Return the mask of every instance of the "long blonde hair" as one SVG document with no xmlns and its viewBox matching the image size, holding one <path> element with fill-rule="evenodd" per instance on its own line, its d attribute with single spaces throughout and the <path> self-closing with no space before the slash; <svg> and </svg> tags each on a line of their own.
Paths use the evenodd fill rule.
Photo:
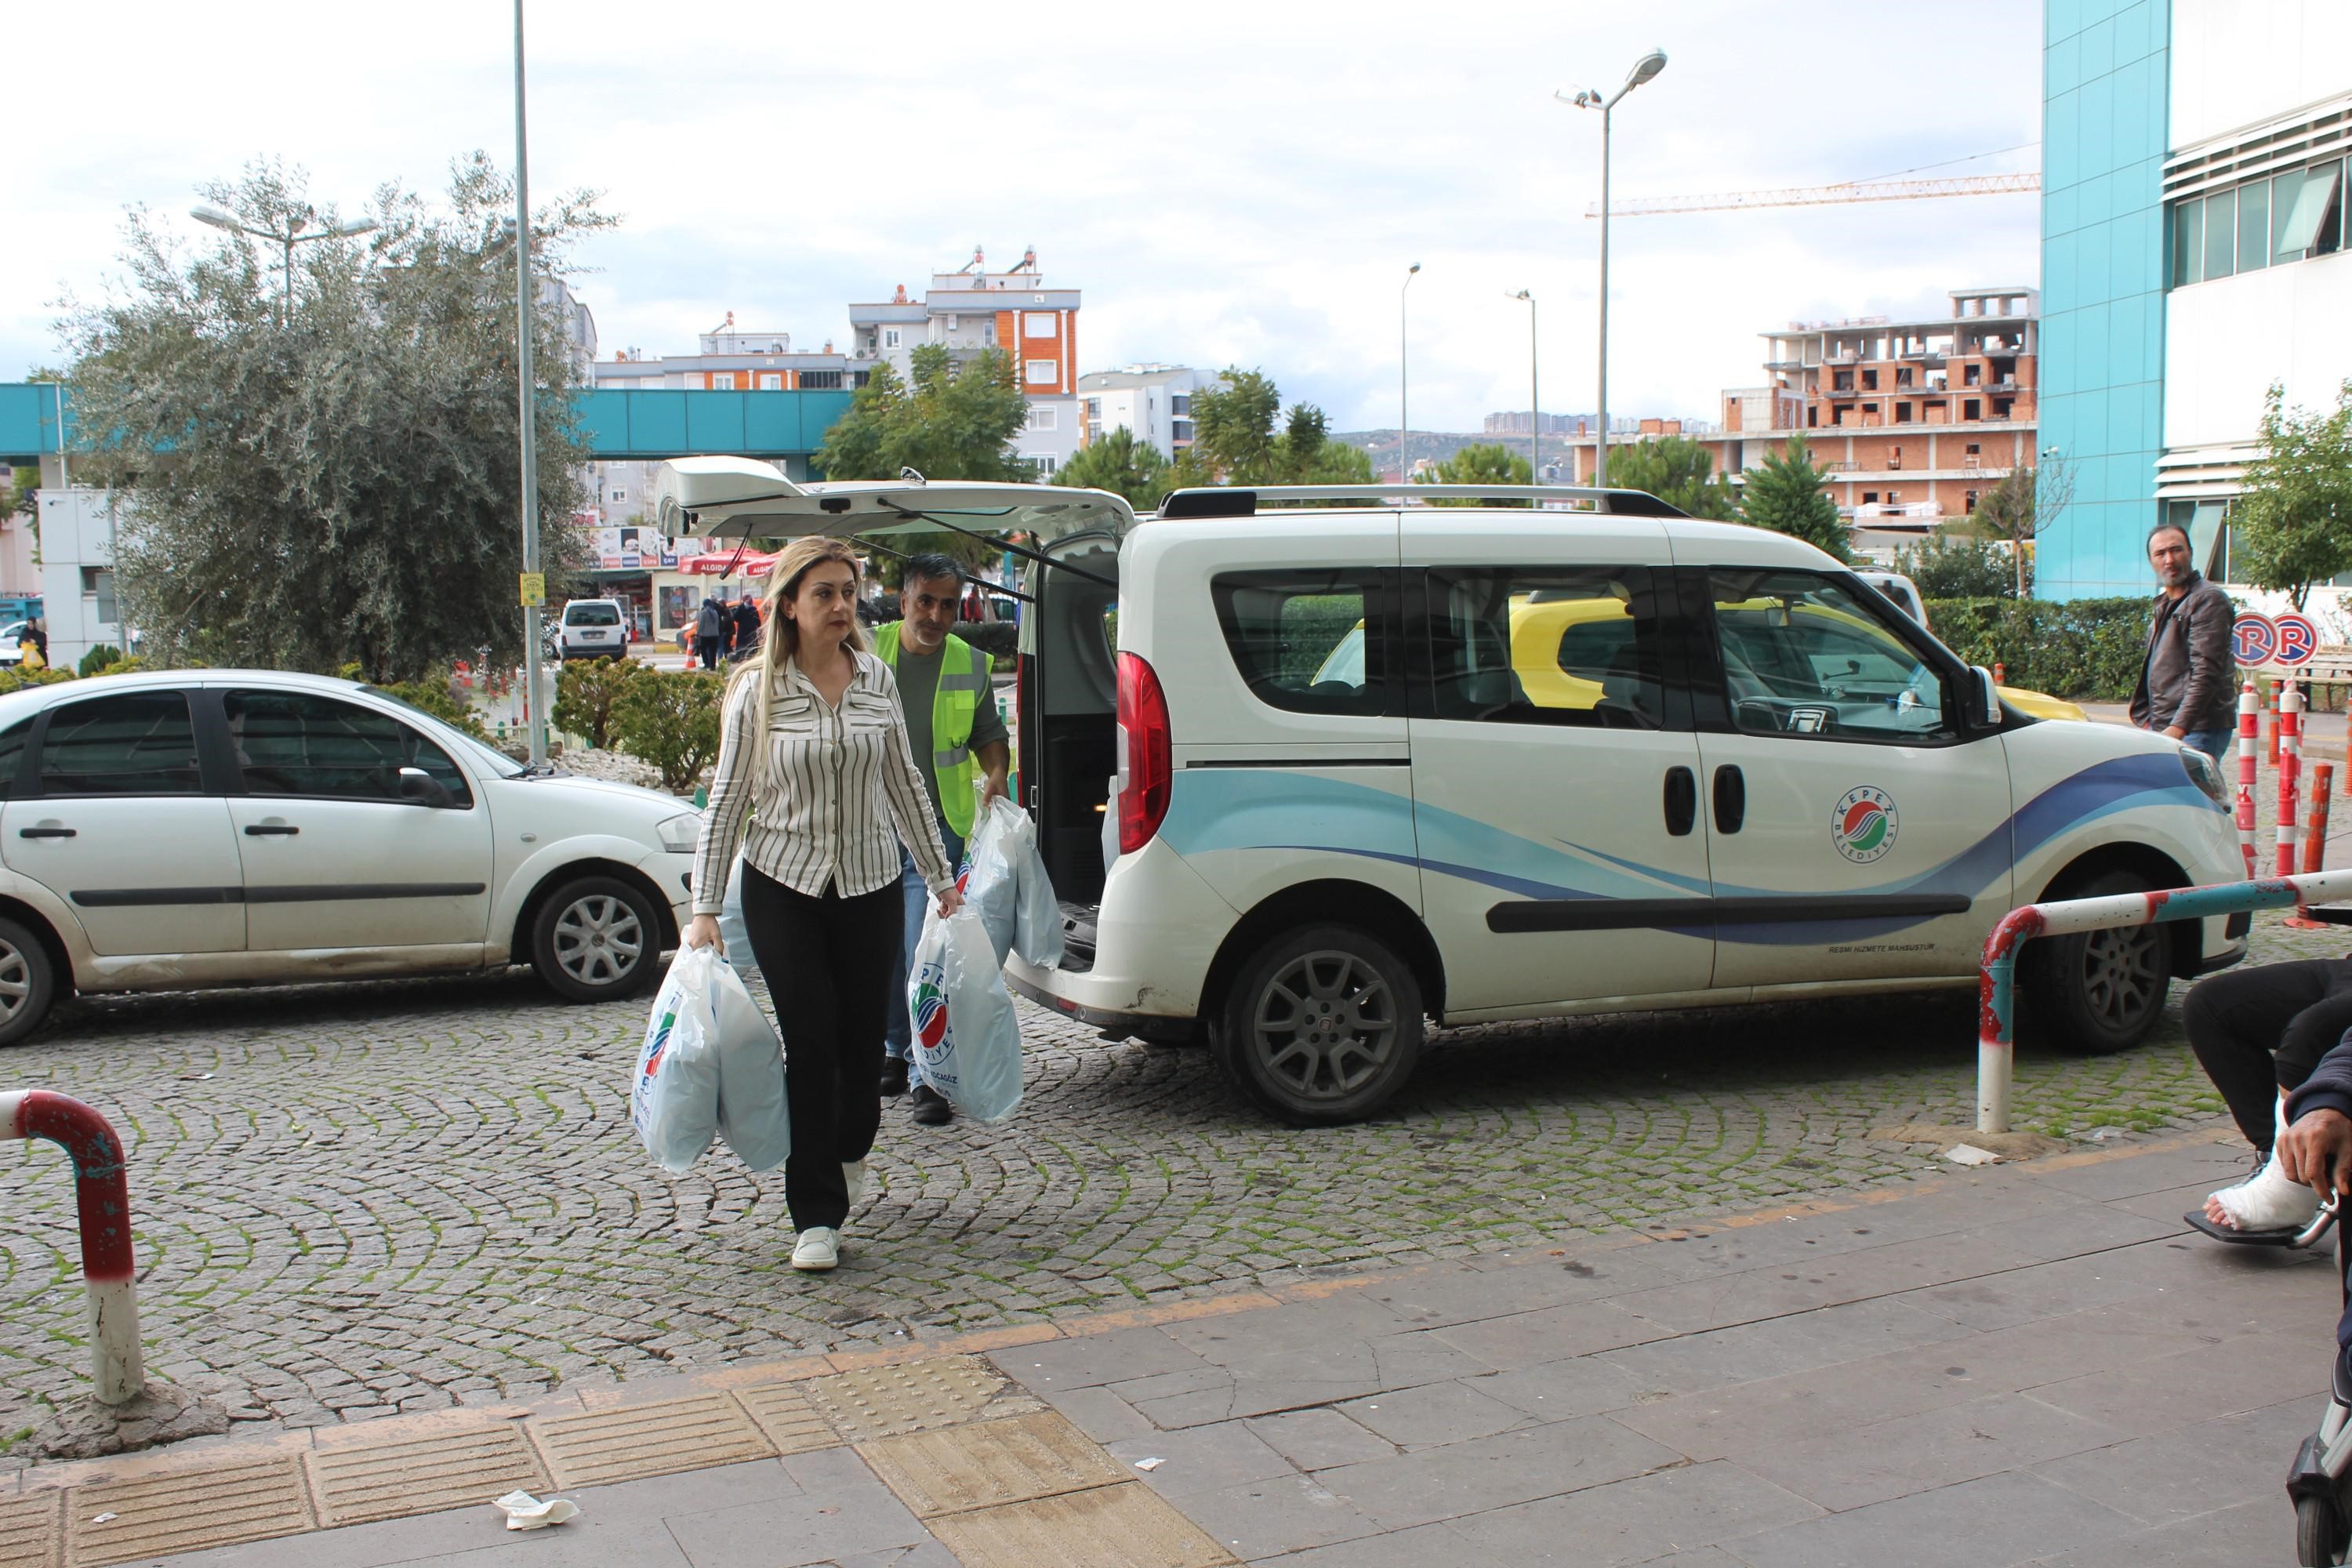
<svg viewBox="0 0 2352 1568">
<path fill-rule="evenodd" d="M 774 695 L 781 681 L 784 662 L 798 654 L 799 634 L 796 620 L 783 613 L 783 603 L 794 599 L 809 569 L 824 562 L 840 562 L 851 567 L 853 601 L 860 574 L 860 560 L 845 541 L 824 535 L 807 535 L 791 542 L 777 556 L 770 568 L 764 595 L 765 624 L 758 657 L 741 661 L 730 679 L 727 695 L 730 700 L 738 685 L 750 679 L 759 682 L 753 706 L 752 748 L 753 788 L 746 796 L 755 795 L 766 752 L 766 739 Z M 869 651 L 870 645 L 854 611 L 845 645 L 854 655 Z"/>
</svg>

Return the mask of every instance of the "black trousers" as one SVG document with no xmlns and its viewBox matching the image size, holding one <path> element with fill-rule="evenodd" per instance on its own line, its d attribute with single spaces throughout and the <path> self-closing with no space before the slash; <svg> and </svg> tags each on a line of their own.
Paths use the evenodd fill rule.
<svg viewBox="0 0 2352 1568">
<path fill-rule="evenodd" d="M 698 649 L 704 669 L 716 669 L 719 659 L 719 639 L 714 637 L 698 637 L 697 641 Z"/>
<path fill-rule="evenodd" d="M 796 892 L 745 861 L 742 887 L 745 929 L 773 1002 L 784 1051 L 793 1145 L 785 1168 L 787 1203 L 794 1229 L 839 1228 L 848 1213 L 843 1164 L 866 1159 L 878 1132 L 880 1108 L 877 1087 L 882 1065 L 886 1004 L 903 915 L 903 897 L 897 879 L 872 893 L 844 899 L 831 887 L 816 898 Z"/>
<path fill-rule="evenodd" d="M 2184 1021 L 2192 1048 L 2250 1142 L 2266 1153 L 2274 1142 L 2277 1092 L 2299 1088 L 2321 1058 L 2352 1030 L 2352 960 L 2308 960 L 2244 967 L 2216 973 L 2195 984 L 2184 1001 Z"/>
</svg>

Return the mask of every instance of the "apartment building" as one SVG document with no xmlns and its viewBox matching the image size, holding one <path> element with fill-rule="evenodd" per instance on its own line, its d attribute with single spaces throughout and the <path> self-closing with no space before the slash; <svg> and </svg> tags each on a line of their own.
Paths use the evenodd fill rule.
<svg viewBox="0 0 2352 1568">
<path fill-rule="evenodd" d="M 920 300 L 899 284 L 889 300 L 849 305 L 852 363 L 863 367 L 887 362 L 904 377 L 916 346 L 942 344 L 958 363 L 985 349 L 1002 349 L 1012 355 L 1020 389 L 1031 406 L 1028 425 L 1016 439 L 1017 452 L 1047 479 L 1084 443 L 1084 421 L 1077 384 L 1076 331 L 1081 291 L 1048 286 L 1033 248 L 1009 271 L 989 272 L 982 249 L 976 247 L 970 261 L 953 272 L 935 273 Z"/>
<path fill-rule="evenodd" d="M 1126 428 L 1171 460 L 1192 445 L 1194 437 L 1191 401 L 1197 392 L 1223 384 L 1220 373 L 1158 363 L 1139 363 L 1082 375 L 1077 384 L 1084 418 L 1083 444 L 1090 444 L 1114 429 Z"/>
</svg>

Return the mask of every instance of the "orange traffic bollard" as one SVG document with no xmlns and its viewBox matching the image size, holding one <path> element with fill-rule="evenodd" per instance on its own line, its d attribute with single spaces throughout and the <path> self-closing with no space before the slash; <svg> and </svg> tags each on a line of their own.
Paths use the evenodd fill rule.
<svg viewBox="0 0 2352 1568">
<path fill-rule="evenodd" d="M 2310 820 L 2304 826 L 2302 858 L 2305 873 L 2315 872 L 2323 868 L 2329 817 L 2329 799 L 2332 790 L 2334 766 L 2330 763 L 2315 763 Z M 2311 918 L 2307 904 L 2298 904 L 2293 916 L 2284 921 L 2289 928 L 2303 930 L 2328 929 L 2329 923 Z"/>
</svg>

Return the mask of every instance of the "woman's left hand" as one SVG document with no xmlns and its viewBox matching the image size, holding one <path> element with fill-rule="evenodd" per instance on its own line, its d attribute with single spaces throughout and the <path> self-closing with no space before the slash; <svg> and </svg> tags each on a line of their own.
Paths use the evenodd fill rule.
<svg viewBox="0 0 2352 1568">
<path fill-rule="evenodd" d="M 963 899 L 959 889 L 952 882 L 938 895 L 938 912 L 942 919 L 950 918 L 962 908 Z"/>
</svg>

